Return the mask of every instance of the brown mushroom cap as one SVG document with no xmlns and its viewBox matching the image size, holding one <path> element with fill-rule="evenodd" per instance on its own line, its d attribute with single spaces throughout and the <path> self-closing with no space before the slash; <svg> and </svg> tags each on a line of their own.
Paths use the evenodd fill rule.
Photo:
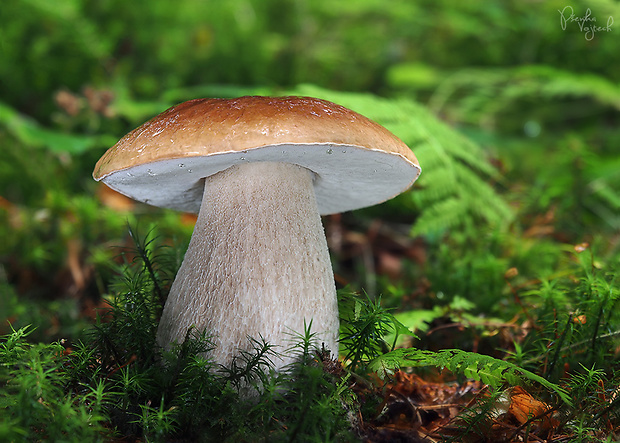
<svg viewBox="0 0 620 443">
<path fill-rule="evenodd" d="M 417 159 L 407 145 L 383 127 L 359 114 L 339 105 L 323 100 L 305 97 L 278 97 L 247 96 L 235 99 L 196 99 L 179 104 L 158 115 L 124 137 L 104 154 L 95 167 L 93 178 L 128 196 L 153 205 L 194 212 L 200 208 L 204 178 L 237 164 L 254 161 L 288 162 L 310 169 L 315 175 L 314 184 L 319 210 L 323 214 L 335 213 L 373 205 L 387 200 L 409 188 L 418 177 L 420 169 Z"/>
</svg>

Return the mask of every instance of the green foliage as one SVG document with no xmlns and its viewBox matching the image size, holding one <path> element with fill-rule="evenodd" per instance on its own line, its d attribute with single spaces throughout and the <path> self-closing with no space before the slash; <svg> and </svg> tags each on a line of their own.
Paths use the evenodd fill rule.
<svg viewBox="0 0 620 443">
<path fill-rule="evenodd" d="M 511 363 L 485 355 L 454 349 L 433 351 L 411 348 L 399 349 L 389 348 L 383 338 L 393 332 L 397 338 L 400 333 L 411 334 L 411 332 L 391 314 L 380 306 L 380 301 L 365 301 L 353 298 L 353 308 L 345 309 L 344 324 L 341 336 L 341 345 L 345 347 L 346 359 L 350 361 L 351 370 L 361 369 L 365 371 L 375 372 L 385 379 L 399 369 L 410 367 L 432 366 L 450 371 L 482 382 L 496 388 L 506 383 L 516 385 L 528 382 L 535 382 L 558 395 L 565 402 L 570 404 L 570 398 L 561 387 L 536 374 Z"/>
<path fill-rule="evenodd" d="M 405 348 L 389 349 L 384 340 L 375 338 L 375 331 L 394 331 L 400 324 L 392 323 L 390 313 L 366 301 L 364 308 L 344 310 L 358 313 L 345 327 L 358 333 L 349 335 L 361 344 L 364 337 L 374 346 L 364 345 L 372 351 L 365 354 L 354 354 L 350 340 L 343 342 L 345 351 L 359 359 L 354 360 L 358 372 L 375 372 L 388 379 L 394 372 L 408 368 L 435 367 L 469 379 L 479 380 L 495 389 L 487 399 L 477 403 L 473 409 L 459 417 L 463 422 L 457 428 L 466 433 L 477 429 L 482 435 L 498 402 L 506 402 L 499 398 L 505 386 L 522 385 L 555 399 L 552 403 L 559 412 L 558 419 L 572 433 L 585 441 L 596 441 L 602 429 L 610 429 L 620 416 L 619 403 L 612 392 L 618 381 L 618 370 L 615 350 L 620 337 L 617 305 L 620 295 L 617 285 L 617 260 L 604 261 L 595 257 L 593 249 L 583 245 L 573 248 L 566 247 L 565 257 L 551 268 L 556 270 L 561 263 L 564 269 L 552 280 L 543 280 L 536 284 L 536 288 L 520 291 L 521 315 L 530 321 L 539 319 L 526 330 L 527 334 L 514 344 L 514 353 L 509 361 L 460 349 L 445 349 L 434 351 L 417 348 Z M 431 322 L 450 313 L 436 306 L 433 310 L 419 311 L 418 326 L 420 319 Z M 395 314 L 397 318 L 409 326 L 407 312 Z M 472 328 L 476 321 L 473 316 L 468 324 L 463 317 L 458 323 Z M 459 302 L 462 309 L 469 310 L 474 305 L 466 300 Z M 493 327 L 489 319 L 478 318 L 482 327 Z M 422 335 L 417 342 L 423 347 L 427 337 Z M 410 331 L 425 331 L 421 326 Z"/>
<path fill-rule="evenodd" d="M 352 438 L 351 425 L 346 414 L 354 412 L 358 407 L 356 398 L 349 388 L 349 375 L 346 375 L 336 360 L 331 360 L 328 350 L 317 350 L 316 338 L 308 324 L 303 334 L 296 336 L 297 343 L 286 351 L 298 356 L 297 361 L 284 370 L 267 389 L 270 406 L 268 408 L 258 407 L 262 416 L 270 415 L 280 417 L 277 432 L 272 433 L 277 441 L 345 441 Z"/>
<path fill-rule="evenodd" d="M 493 312 L 501 298 L 500 296 L 505 286 L 504 274 L 511 264 L 504 251 L 511 246 L 511 239 L 499 226 L 498 229 L 486 231 L 486 235 L 478 237 L 476 243 L 470 239 L 479 231 L 473 227 L 438 238 L 424 266 L 423 275 L 432 282 L 435 296 L 438 303 L 447 303 L 459 296 L 471 301 L 477 305 L 485 305 L 488 312 Z M 543 257 L 538 257 L 539 265 Z M 533 259 L 528 255 L 528 261 Z"/>
<path fill-rule="evenodd" d="M 103 136 L 71 134 L 44 128 L 35 121 L 20 114 L 6 104 L 0 103 L 0 124 L 4 127 L 21 143 L 31 146 L 42 147 L 56 153 L 61 152 L 73 154 L 80 154 L 85 151 L 104 145 L 114 143 L 114 139 L 109 136 Z"/>
<path fill-rule="evenodd" d="M 123 436 L 142 437 L 149 441 L 167 441 L 172 438 L 188 441 L 220 441 L 268 439 L 275 441 L 351 441 L 356 431 L 348 417 L 360 408 L 359 401 L 350 389 L 351 376 L 358 378 L 374 372 L 388 379 L 397 370 L 430 366 L 448 370 L 461 377 L 479 380 L 493 387 L 535 384 L 562 401 L 557 403 L 576 434 L 590 435 L 596 425 L 617 415 L 617 402 L 601 401 L 607 395 L 603 387 L 616 385 L 616 377 L 606 370 L 581 368 L 567 384 L 554 377 L 550 368 L 544 376 L 524 368 L 532 362 L 522 359 L 519 365 L 482 354 L 456 349 L 433 351 L 413 348 L 397 349 L 393 347 L 399 335 L 412 333 L 378 302 L 340 291 L 342 322 L 341 343 L 345 353 L 346 370 L 317 349 L 311 323 L 288 352 L 298 356 L 298 361 L 279 374 L 271 371 L 271 359 L 276 357 L 268 342 L 253 340 L 254 350 L 240 355 L 229 368 L 219 367 L 205 358 L 212 346 L 206 333 L 190 330 L 185 341 L 170 351 L 161 353 L 155 343 L 156 325 L 163 290 L 164 296 L 175 262 L 168 259 L 169 250 L 151 232 L 143 237 L 131 230 L 136 247 L 123 253 L 127 258 L 108 310 L 84 342 L 78 342 L 67 356 L 60 344 L 34 346 L 25 343 L 26 330 L 19 330 L 4 338 L 0 350 L 2 354 L 1 379 L 5 392 L 1 406 L 10 411 L 30 411 L 25 415 L 15 412 L 1 430 L 10 438 L 29 437 L 33 432 L 62 437 L 68 432 L 85 439 L 85 432 L 101 433 L 91 439 L 103 438 L 103 424 Z M 592 256 L 581 253 L 579 290 L 589 294 L 580 312 L 597 319 L 593 330 L 586 334 L 595 365 L 602 365 L 608 348 L 603 343 L 618 334 L 606 332 L 618 321 L 614 306 L 619 294 Z M 541 357 L 559 367 L 558 350 L 577 349 L 585 335 L 554 331 L 557 344 L 546 346 Z M 540 310 L 560 313 L 567 308 L 567 298 L 558 298 L 556 288 L 541 283 L 541 291 L 527 295 L 527 299 L 540 298 Z M 484 411 L 477 409 L 467 426 L 472 429 L 482 426 Z M 492 407 L 494 394 L 478 407 Z M 57 419 L 57 413 L 65 414 L 72 422 Z M 522 350 L 526 355 L 533 342 L 526 342 Z M 539 334 L 539 342 L 545 343 L 545 335 Z M 459 305 L 468 310 L 468 304 L 461 301 Z M 56 406 L 61 412 L 47 412 Z"/>
<path fill-rule="evenodd" d="M 91 388 L 87 387 L 80 393 L 72 391 L 63 392 L 70 376 L 62 370 L 65 348 L 59 343 L 33 345 L 25 341 L 30 332 L 26 326 L 0 338 L 0 414 L 4 418 L 0 423 L 0 437 L 3 441 L 42 440 L 64 442 L 103 441 L 107 433 L 102 425 L 105 420 L 105 406 L 108 396 L 102 382 Z"/>
<path fill-rule="evenodd" d="M 619 320 L 617 306 L 620 299 L 620 291 L 616 285 L 617 263 L 613 260 L 607 263 L 595 259 L 593 251 L 589 249 L 582 252 L 571 252 L 574 260 L 569 278 L 564 276 L 542 281 L 539 287 L 523 292 L 522 297 L 531 306 L 536 317 L 541 319 L 541 327 L 535 329 L 527 336 L 523 346 L 525 352 L 539 353 L 541 349 L 546 349 L 545 377 L 557 380 L 564 372 L 567 366 L 578 372 L 582 366 L 604 368 L 611 371 L 610 360 L 611 344 L 617 340 Z M 543 357 L 538 357 L 523 363 L 540 363 Z"/>
<path fill-rule="evenodd" d="M 132 422 L 142 426 L 145 437 L 147 441 L 160 442 L 165 442 L 168 435 L 170 435 L 176 428 L 175 420 L 173 417 L 174 413 L 174 409 L 164 410 L 164 399 L 162 398 L 159 408 L 156 408 L 149 405 L 140 405 L 141 413 L 138 418 L 138 419 Z"/>
<path fill-rule="evenodd" d="M 620 227 L 617 215 L 620 201 L 620 180 L 617 155 L 618 133 L 615 123 L 620 103 L 620 90 L 615 82 L 602 75 L 563 70 L 549 65 L 531 65 L 495 68 L 483 67 L 460 69 L 456 72 L 434 71 L 433 86 L 421 84 L 419 78 L 425 67 L 415 64 L 393 67 L 393 76 L 399 88 L 405 91 L 434 90 L 427 103 L 431 111 L 470 127 L 465 131 L 474 139 L 488 145 L 501 155 L 506 174 L 502 184 L 507 187 L 509 182 L 532 178 L 531 186 L 521 197 L 524 212 L 555 211 L 562 230 L 579 231 L 593 223 L 599 223 L 604 230 Z M 610 116 L 608 121 L 600 116 Z"/>
<path fill-rule="evenodd" d="M 234 0 L 226 3 L 184 0 L 174 4 L 163 1 L 140 1 L 129 4 L 118 0 L 96 3 L 80 0 L 66 0 L 56 9 L 43 0 L 15 0 L 6 5 L 0 18 L 0 45 L 3 61 L 0 65 L 0 82 L 5 88 L 3 95 L 11 106 L 21 110 L 28 107 L 29 100 L 44 98 L 40 111 L 47 119 L 52 93 L 63 86 L 77 92 L 86 83 L 105 84 L 109 80 L 143 98 L 156 96 L 160 91 L 182 86 L 211 83 L 287 85 L 308 82 L 335 89 L 380 91 L 386 87 L 385 73 L 393 65 L 415 62 L 445 69 L 466 66 L 515 66 L 535 63 L 558 66 L 567 71 L 598 71 L 617 81 L 618 63 L 612 33 L 598 35 L 593 42 L 585 41 L 574 22 L 567 31 L 560 28 L 558 10 L 567 5 L 558 0 L 533 5 L 513 0 L 494 5 L 479 1 L 456 5 L 448 0 L 415 2 L 394 0 L 387 9 L 381 0 L 364 0 L 351 4 L 319 0 L 295 3 L 283 0 Z M 582 15 L 588 6 L 601 23 L 608 15 L 618 17 L 618 7 L 612 0 L 597 1 L 596 5 L 580 0 L 571 3 L 577 15 Z M 476 50 L 484 44 L 486 51 Z"/>
<path fill-rule="evenodd" d="M 314 96 L 334 101 L 371 118 L 389 129 L 411 147 L 421 164 L 423 172 L 413 189 L 408 195 L 413 205 L 421 214 L 412 226 L 412 234 L 417 235 L 440 234 L 446 230 L 483 223 L 503 226 L 513 218 L 512 211 L 493 188 L 492 181 L 499 181 L 499 175 L 493 166 L 489 163 L 480 147 L 447 125 L 441 122 L 424 107 L 407 99 L 384 99 L 367 94 L 341 93 L 323 90 L 309 85 L 303 85 L 286 93 Z"/>
<path fill-rule="evenodd" d="M 457 120 L 475 124 L 486 124 L 495 129 L 497 125 L 507 125 L 510 130 L 523 130 L 524 118 L 553 126 L 557 125 L 559 119 L 571 119 L 576 116 L 566 112 L 556 112 L 569 101 L 583 100 L 583 106 L 578 107 L 579 117 L 588 117 L 590 113 L 599 113 L 599 106 L 620 109 L 620 88 L 613 82 L 602 76 L 561 70 L 551 66 L 539 65 L 528 65 L 508 68 L 478 68 L 462 69 L 455 73 L 439 75 L 435 78 L 438 86 L 429 102 L 430 109 L 436 113 L 444 112 L 447 105 Z M 400 87 L 419 87 L 418 77 L 419 65 L 394 67 Z M 529 112 L 522 112 L 526 105 Z M 412 83 L 407 85 L 410 77 Z"/>
<path fill-rule="evenodd" d="M 570 232 L 579 232 L 588 226 L 596 225 L 605 232 L 617 230 L 620 225 L 618 214 L 620 199 L 620 176 L 618 172 L 620 165 L 615 148 L 612 134 L 605 134 L 600 141 L 593 136 L 580 136 L 575 133 L 569 133 L 554 140 L 554 147 L 546 152 L 548 166 L 536 178 L 532 192 L 523 199 L 524 210 L 535 212 L 548 211 L 550 207 L 556 214 L 560 229 Z M 529 162 L 541 161 L 540 154 L 535 153 Z M 515 154 L 522 152 L 525 146 L 516 146 Z"/>
<path fill-rule="evenodd" d="M 493 387 L 499 387 L 506 383 L 513 386 L 529 382 L 535 382 L 558 395 L 565 402 L 570 404 L 571 400 L 568 394 L 559 386 L 534 373 L 523 369 L 511 363 L 485 355 L 453 349 L 438 351 L 429 351 L 411 348 L 413 349 L 397 349 L 376 358 L 367 363 L 370 369 L 384 375 L 392 374 L 396 370 L 402 367 L 434 366 L 443 369 L 447 369 L 454 373 L 461 374 L 467 378 L 478 380 Z"/>
<path fill-rule="evenodd" d="M 571 258 L 568 264 L 568 270 L 553 278 L 543 280 L 536 288 L 522 291 L 521 298 L 529 307 L 528 316 L 539 319 L 516 349 L 512 360 L 522 367 L 537 370 L 549 382 L 565 384 L 565 388 L 575 407 L 565 412 L 563 421 L 580 441 L 597 441 L 597 431 L 609 428 L 610 424 L 618 419 L 620 411 L 609 388 L 618 383 L 618 363 L 615 350 L 620 337 L 617 305 L 620 298 L 620 291 L 617 286 L 617 259 L 606 261 L 594 257 L 595 247 L 586 248 L 580 245 L 566 254 Z"/>
<path fill-rule="evenodd" d="M 386 309 L 382 307 L 380 299 L 372 300 L 368 297 L 364 300 L 347 291 L 339 291 L 339 310 L 342 321 L 340 344 L 345 350 L 345 360 L 349 361 L 349 367 L 353 371 L 364 367 L 366 362 L 394 349 L 400 334 L 412 335 L 411 331 L 401 323 Z M 393 335 L 393 342 L 389 345 L 385 340 L 388 335 Z"/>
</svg>

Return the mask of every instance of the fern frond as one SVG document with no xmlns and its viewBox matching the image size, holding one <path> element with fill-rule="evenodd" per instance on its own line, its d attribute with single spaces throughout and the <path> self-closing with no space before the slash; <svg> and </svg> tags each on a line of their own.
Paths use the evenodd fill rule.
<svg viewBox="0 0 620 443">
<path fill-rule="evenodd" d="M 411 231 L 416 235 L 432 233 L 461 225 L 470 225 L 481 221 L 490 224 L 504 224 L 512 220 L 512 210 L 488 183 L 489 179 L 500 180 L 497 171 L 486 159 L 483 151 L 478 145 L 441 121 L 424 107 L 410 100 L 380 98 L 370 94 L 335 92 L 308 85 L 301 85 L 287 93 L 299 95 L 309 95 L 330 100 L 352 109 L 384 125 L 411 147 L 418 158 L 424 171 L 415 187 L 409 195 L 422 214 Z"/>
<path fill-rule="evenodd" d="M 543 99 L 557 101 L 567 98 L 588 99 L 600 105 L 620 109 L 620 87 L 603 77 L 592 74 L 584 74 L 567 71 L 544 65 L 530 65 L 513 68 L 483 69 L 464 69 L 446 77 L 438 87 L 429 105 L 434 112 L 440 112 L 448 102 L 458 103 L 459 117 L 473 123 L 492 117 L 508 109 L 513 109 L 515 101 L 524 99 L 537 104 Z"/>
<path fill-rule="evenodd" d="M 505 383 L 512 385 L 518 385 L 530 382 L 536 382 L 556 394 L 567 404 L 571 405 L 571 399 L 564 389 L 540 376 L 521 368 L 514 364 L 485 355 L 454 349 L 441 350 L 437 352 L 412 348 L 406 349 L 397 349 L 375 358 L 369 362 L 368 368 L 382 375 L 388 375 L 402 367 L 413 367 L 432 366 L 440 368 L 445 368 L 451 371 L 482 382 L 493 387 L 498 387 Z"/>
<path fill-rule="evenodd" d="M 414 234 L 432 233 L 458 226 L 467 216 L 468 207 L 463 201 L 451 196 L 451 197 L 438 201 L 426 207 L 424 211 L 417 220 L 413 230 Z"/>
</svg>

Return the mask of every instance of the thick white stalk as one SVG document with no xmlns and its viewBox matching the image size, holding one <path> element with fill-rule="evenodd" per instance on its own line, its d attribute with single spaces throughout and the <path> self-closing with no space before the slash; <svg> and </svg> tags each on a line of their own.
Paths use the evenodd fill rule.
<svg viewBox="0 0 620 443">
<path fill-rule="evenodd" d="M 189 327 L 193 325 L 211 336 L 216 346 L 212 356 L 216 362 L 227 365 L 240 350 L 250 350 L 247 337 L 262 338 L 275 345 L 278 352 L 283 352 L 292 344 L 294 333 L 304 333 L 304 321 L 308 324 L 312 321 L 312 331 L 318 333 L 318 345 L 322 343 L 336 354 L 339 322 L 335 286 L 327 245 L 313 190 L 313 174 L 307 169 L 287 163 L 256 162 L 234 166 L 206 179 L 204 195 L 196 225 L 185 258 L 173 284 L 165 306 L 158 331 L 158 343 L 168 349 L 173 342 L 182 342 Z M 277 368 L 289 363 L 292 359 L 288 357 L 276 363 Z"/>
</svg>

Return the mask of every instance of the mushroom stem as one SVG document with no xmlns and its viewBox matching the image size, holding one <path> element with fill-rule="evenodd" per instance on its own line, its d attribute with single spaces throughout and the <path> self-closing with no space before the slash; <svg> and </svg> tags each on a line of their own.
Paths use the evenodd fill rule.
<svg viewBox="0 0 620 443">
<path fill-rule="evenodd" d="M 183 262 L 174 282 L 164 308 L 157 335 L 158 343 L 165 348 L 183 341 L 190 325 L 207 331 L 216 346 L 210 355 L 217 363 L 227 365 L 240 350 L 252 350 L 248 337 L 263 338 L 276 347 L 279 354 L 289 348 L 295 333 L 304 333 L 304 320 L 318 336 L 317 344 L 323 344 L 336 354 L 339 323 L 335 286 L 325 235 L 318 210 L 313 187 L 314 173 L 291 163 L 259 162 L 236 165 L 205 179 L 204 195 L 195 228 Z M 281 362 L 275 362 L 277 369 L 293 361 L 293 356 L 285 355 Z"/>
</svg>

